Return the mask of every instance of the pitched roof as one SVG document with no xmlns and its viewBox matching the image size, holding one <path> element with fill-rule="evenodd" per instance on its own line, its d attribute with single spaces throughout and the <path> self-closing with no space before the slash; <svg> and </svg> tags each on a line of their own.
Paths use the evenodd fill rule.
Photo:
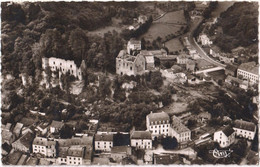
<svg viewBox="0 0 260 167">
<path fill-rule="evenodd" d="M 58 152 L 58 157 L 65 158 L 66 158 L 68 154 L 68 149 L 70 148 L 66 147 L 59 147 Z"/>
<path fill-rule="evenodd" d="M 251 122 L 249 122 L 242 120 L 235 120 L 234 124 L 235 122 L 234 128 L 242 129 L 254 132 L 256 128 L 255 124 Z"/>
<path fill-rule="evenodd" d="M 38 137 L 37 137 L 33 140 L 33 144 L 36 145 L 47 146 L 56 145 L 56 141 L 51 141 L 46 138 Z"/>
<path fill-rule="evenodd" d="M 150 122 L 161 121 L 167 121 L 168 120 L 169 122 L 170 118 L 169 115 L 167 113 L 163 112 L 157 113 L 152 113 L 152 112 L 146 116 L 148 117 Z"/>
<path fill-rule="evenodd" d="M 58 129 L 63 127 L 64 125 L 64 123 L 62 122 L 53 120 L 50 126 L 51 127 L 58 128 Z"/>
<path fill-rule="evenodd" d="M 185 132 L 190 131 L 186 126 L 182 124 L 180 119 L 178 117 L 174 116 L 172 118 L 172 127 L 174 130 L 175 131 L 179 134 Z"/>
<path fill-rule="evenodd" d="M 123 60 L 133 62 L 136 60 L 136 56 L 134 56 L 127 54 L 125 50 L 121 50 L 118 55 L 117 58 L 121 59 L 125 59 Z"/>
<path fill-rule="evenodd" d="M 149 131 L 133 131 L 130 137 L 132 139 L 152 139 L 151 134 Z"/>
<path fill-rule="evenodd" d="M 12 124 L 10 123 L 5 124 L 7 125 L 2 126 L 2 129 L 10 131 L 8 130 L 12 130 L 11 129 Z"/>
<path fill-rule="evenodd" d="M 113 134 L 96 134 L 95 137 L 95 141 L 113 141 Z"/>
<path fill-rule="evenodd" d="M 154 56 L 145 56 L 146 62 L 147 63 L 154 63 Z"/>
<path fill-rule="evenodd" d="M 130 44 L 135 44 L 138 45 L 136 44 L 141 45 L 141 41 L 139 40 L 138 40 L 131 38 L 129 41 Z"/>
<path fill-rule="evenodd" d="M 69 147 L 74 145 L 78 145 L 83 146 L 92 145 L 93 139 L 93 137 L 91 136 L 84 137 L 86 136 L 82 137 L 75 137 L 68 139 L 59 139 L 57 140 L 59 145 L 59 147 Z"/>
<path fill-rule="evenodd" d="M 17 123 L 13 130 L 13 134 L 14 133 L 17 135 L 20 133 L 23 126 L 23 124 L 21 123 Z"/>
<path fill-rule="evenodd" d="M 163 154 L 162 155 L 154 154 L 154 155 L 155 163 L 157 164 L 161 164 L 165 165 L 174 164 L 178 159 L 179 161 L 179 159 L 178 155 L 173 155 L 165 154 L 167 155 Z"/>
<path fill-rule="evenodd" d="M 228 138 L 230 135 L 234 133 L 234 129 L 230 126 L 227 126 L 223 128 L 222 131 Z"/>
<path fill-rule="evenodd" d="M 2 137 L 2 143 L 5 139 L 7 141 L 11 141 L 13 134 L 12 132 L 8 131 L 2 131 L 2 135 L 1 133 Z"/>
<path fill-rule="evenodd" d="M 84 148 L 76 146 L 76 148 L 74 145 L 72 148 L 71 146 L 68 150 L 67 154 L 68 156 L 77 157 L 83 157 L 84 152 Z"/>
<path fill-rule="evenodd" d="M 244 63 L 239 66 L 238 69 L 239 69 L 252 73 L 256 75 L 258 75 L 258 71 L 259 65 L 255 65 L 257 64 L 254 62 L 247 62 L 249 63 Z"/>
<path fill-rule="evenodd" d="M 31 145 L 33 141 L 34 137 L 33 133 L 29 132 L 27 133 L 20 138 L 16 141 L 15 142 L 15 143 L 19 143 L 23 145 L 28 148 L 30 148 Z"/>
</svg>

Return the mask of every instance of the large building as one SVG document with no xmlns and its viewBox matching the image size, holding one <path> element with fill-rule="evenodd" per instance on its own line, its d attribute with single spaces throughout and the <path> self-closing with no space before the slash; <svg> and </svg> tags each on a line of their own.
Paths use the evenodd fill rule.
<svg viewBox="0 0 260 167">
<path fill-rule="evenodd" d="M 172 120 L 171 135 L 175 137 L 177 139 L 178 143 L 187 142 L 191 140 L 191 132 L 186 126 L 181 123 L 181 121 L 178 117 L 174 116 L 173 115 Z"/>
<path fill-rule="evenodd" d="M 127 54 L 125 50 L 121 50 L 119 53 L 119 54 L 116 59 L 116 73 L 120 75 L 126 75 L 131 76 L 131 75 L 135 76 L 136 75 L 140 75 L 144 73 L 145 71 L 145 64 L 146 62 L 144 57 L 139 54 L 137 56 L 133 56 L 129 54 Z"/>
<path fill-rule="evenodd" d="M 220 147 L 225 148 L 223 147 L 227 147 L 229 146 L 235 142 L 235 133 L 234 129 L 231 126 L 227 126 L 219 130 L 214 133 L 214 141 L 219 143 Z"/>
<path fill-rule="evenodd" d="M 96 134 L 95 137 L 95 150 L 104 151 L 108 152 L 112 150 L 111 149 L 113 146 L 113 134 Z"/>
<path fill-rule="evenodd" d="M 56 148 L 57 142 L 55 141 L 51 141 L 46 138 L 38 137 L 36 137 L 33 142 L 32 147 L 32 148 L 33 153 L 39 153 L 47 157 L 56 157 Z"/>
<path fill-rule="evenodd" d="M 74 61 L 70 60 L 66 60 L 59 58 L 51 57 L 49 58 L 42 58 L 42 68 L 45 69 L 49 66 L 52 72 L 57 71 L 62 72 L 59 74 L 63 74 L 70 73 L 68 74 L 72 75 L 80 80 L 83 80 L 82 73 L 86 68 L 86 67 L 84 59 L 81 63 L 80 67 L 77 67 L 77 66 Z"/>
<path fill-rule="evenodd" d="M 241 76 L 245 79 L 247 79 L 250 83 L 254 84 L 258 83 L 259 77 L 258 71 L 259 65 L 258 65 L 254 62 L 247 62 L 249 63 L 244 63 L 239 66 L 237 72 L 237 76 Z"/>
<path fill-rule="evenodd" d="M 141 41 L 140 40 L 136 40 L 132 38 L 128 41 L 127 46 L 127 53 L 131 55 L 132 55 L 133 51 L 140 51 L 141 49 Z"/>
<path fill-rule="evenodd" d="M 34 138 L 34 134 L 30 132 L 28 132 L 25 134 L 13 143 L 12 142 L 12 146 L 14 150 L 18 150 L 23 152 L 30 153 L 31 151 L 32 141 L 33 143 Z"/>
<path fill-rule="evenodd" d="M 170 136 L 170 118 L 168 114 L 164 112 L 156 113 L 152 113 L 152 112 L 146 116 L 146 124 L 147 130 L 151 132 L 153 138 L 159 136 Z"/>
<path fill-rule="evenodd" d="M 152 137 L 150 132 L 148 131 L 138 131 L 132 130 L 130 133 L 130 137 L 131 147 L 135 147 L 137 149 L 152 149 Z"/>
<path fill-rule="evenodd" d="M 234 125 L 233 129 L 235 130 L 236 137 L 237 136 L 249 139 L 249 140 L 253 140 L 256 133 L 256 127 L 254 123 L 249 122 L 241 120 L 236 120 L 234 124 Z"/>
</svg>

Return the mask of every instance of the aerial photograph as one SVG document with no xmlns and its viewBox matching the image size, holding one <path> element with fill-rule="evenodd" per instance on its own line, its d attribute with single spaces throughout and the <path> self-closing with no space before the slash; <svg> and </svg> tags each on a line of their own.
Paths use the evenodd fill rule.
<svg viewBox="0 0 260 167">
<path fill-rule="evenodd" d="M 30 166 L 57 165 L 94 165 L 118 166 L 129 165 L 224 165 L 228 164 L 239 165 L 259 165 L 259 112 L 259 86 L 258 35 L 259 1 L 253 1 L 128 1 L 108 1 L 104 2 L 76 1 L 37 1 L 31 2 L 21 0 L 1 2 L 1 150 L 1 165 L 25 165 Z"/>
</svg>

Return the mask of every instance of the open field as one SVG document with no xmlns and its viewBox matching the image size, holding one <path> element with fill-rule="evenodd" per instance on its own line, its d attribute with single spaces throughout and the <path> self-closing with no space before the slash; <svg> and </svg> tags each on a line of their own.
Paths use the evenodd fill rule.
<svg viewBox="0 0 260 167">
<path fill-rule="evenodd" d="M 146 33 L 141 37 L 143 37 L 147 40 L 153 41 L 153 40 L 157 39 L 157 37 L 165 38 L 167 35 L 174 34 L 182 28 L 180 27 L 185 27 L 186 21 L 184 15 L 183 10 L 181 10 L 179 11 L 171 12 L 166 14 L 165 16 L 160 19 L 153 22 L 150 28 L 147 33 Z"/>
<path fill-rule="evenodd" d="M 101 36 L 103 37 L 105 33 L 109 32 L 110 30 L 110 32 L 115 31 L 119 33 L 122 31 L 122 25 L 120 25 L 121 20 L 120 19 L 112 18 L 112 24 L 109 26 L 108 26 L 94 30 L 95 31 L 90 31 L 89 30 L 88 35 L 96 35 Z"/>
<path fill-rule="evenodd" d="M 169 50 L 169 52 L 173 52 L 183 50 L 184 48 L 184 47 L 178 38 L 173 38 L 175 39 L 170 40 L 165 43 L 165 45 Z"/>
</svg>

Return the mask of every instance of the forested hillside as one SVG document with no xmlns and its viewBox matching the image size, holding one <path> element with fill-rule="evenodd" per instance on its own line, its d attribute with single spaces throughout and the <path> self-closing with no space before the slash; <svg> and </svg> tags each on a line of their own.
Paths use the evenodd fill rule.
<svg viewBox="0 0 260 167">
<path fill-rule="evenodd" d="M 94 66 L 99 65 L 103 69 L 113 71 L 114 69 L 114 59 L 122 48 L 124 43 L 117 33 L 113 32 L 105 34 L 103 39 L 97 36 L 89 37 L 88 31 L 107 26 L 111 24 L 111 18 L 117 15 L 117 17 L 127 17 L 122 13 L 132 10 L 126 10 L 136 7 L 137 3 L 105 3 L 94 3 L 86 2 L 78 3 L 74 2 L 66 3 L 65 2 L 53 3 L 45 2 L 47 3 L 24 3 L 20 4 L 12 3 L 1 3 L 2 13 L 1 17 L 2 21 L 2 49 L 2 74 L 11 74 L 16 77 L 21 73 L 25 73 L 31 76 L 40 75 L 41 67 L 41 56 L 50 57 L 52 56 L 75 60 L 78 66 L 82 59 L 86 59 L 89 66 Z M 116 12 L 118 9 L 125 12 Z M 111 67 L 107 68 L 108 63 Z"/>
<path fill-rule="evenodd" d="M 218 26 L 222 27 L 223 33 L 224 34 L 219 34 L 215 41 L 218 46 L 224 51 L 229 52 L 233 49 L 239 46 L 247 47 L 251 45 L 257 45 L 258 41 L 258 24 L 256 24 L 258 21 L 258 3 L 246 2 L 237 2 L 226 11 L 222 13 L 218 21 Z"/>
</svg>

